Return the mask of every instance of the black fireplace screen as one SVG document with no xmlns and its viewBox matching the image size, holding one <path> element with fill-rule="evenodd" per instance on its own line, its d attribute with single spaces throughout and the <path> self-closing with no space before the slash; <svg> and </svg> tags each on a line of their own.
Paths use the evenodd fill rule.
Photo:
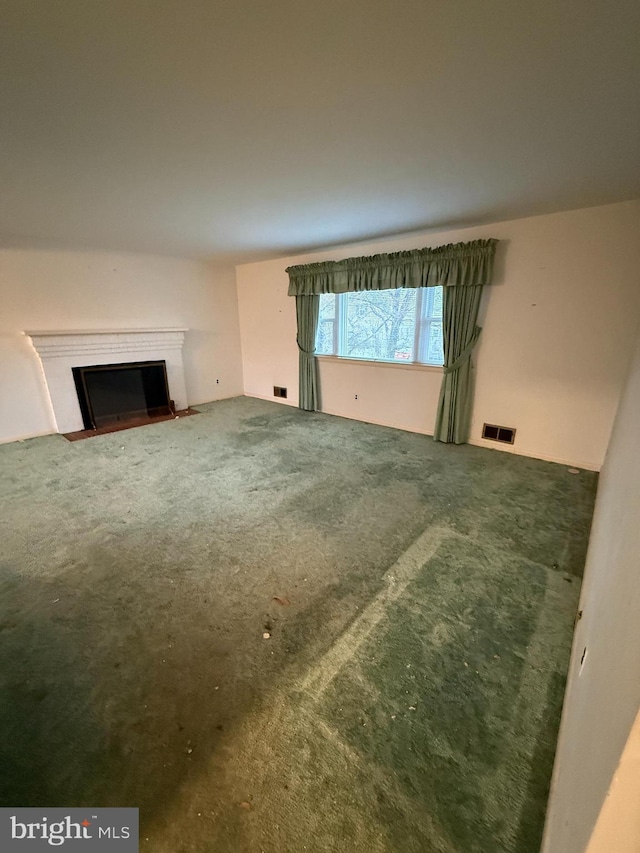
<svg viewBox="0 0 640 853">
<path fill-rule="evenodd" d="M 72 368 L 85 429 L 94 429 L 131 420 L 143 419 L 172 413 L 172 406 L 169 396 L 165 360 Z"/>
</svg>

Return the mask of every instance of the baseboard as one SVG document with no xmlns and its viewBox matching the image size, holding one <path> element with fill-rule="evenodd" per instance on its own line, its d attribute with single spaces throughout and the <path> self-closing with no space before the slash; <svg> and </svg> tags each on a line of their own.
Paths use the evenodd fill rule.
<svg viewBox="0 0 640 853">
<path fill-rule="evenodd" d="M 600 472 L 601 466 L 591 462 L 579 461 L 552 456 L 535 452 L 531 452 L 514 448 L 500 445 L 490 441 L 479 439 L 469 439 L 468 444 L 484 448 L 526 457 L 532 458 L 589 471 Z"/>
<path fill-rule="evenodd" d="M 358 418 L 338 412 L 333 411 L 323 408 L 322 413 L 334 416 L 357 421 L 391 428 L 422 435 L 431 436 L 432 434 L 426 431 L 411 427 L 391 421 L 375 420 L 369 420 L 362 418 Z"/>
<path fill-rule="evenodd" d="M 57 431 L 53 430 L 46 431 L 15 436 L 16 437 L 1 439 L 0 444 L 6 444 L 18 442 L 23 442 L 30 439 L 60 434 Z"/>
<path fill-rule="evenodd" d="M 515 448 L 497 445 L 493 442 L 480 439 L 469 439 L 468 444 L 486 449 L 495 450 L 529 458 L 537 459 L 583 470 L 599 472 L 602 466 L 586 461 L 569 459 L 538 453 L 520 450 Z M 359 418 L 339 412 L 327 409 L 322 409 L 322 413 L 351 420 L 382 426 L 431 437 L 432 433 L 392 421 L 380 420 L 370 420 Z M 297 407 L 295 402 L 254 394 L 245 393 L 246 396 Z"/>
<path fill-rule="evenodd" d="M 342 418 L 370 424 L 393 428 L 405 431 L 429 436 L 431 433 L 412 428 L 398 423 L 379 420 L 367 420 L 362 418 L 358 418 L 339 412 L 326 409 L 322 409 L 320 413 Z M 245 396 L 291 406 L 297 407 L 297 402 L 270 397 L 262 395 L 245 393 Z"/>
<path fill-rule="evenodd" d="M 243 396 L 254 398 L 289 406 L 295 407 L 299 406 L 298 405 L 297 401 L 290 400 L 281 398 L 276 398 L 272 396 L 268 396 L 252 393 L 245 392 Z"/>
<path fill-rule="evenodd" d="M 224 400 L 245 396 L 241 391 L 240 393 L 235 393 L 198 402 L 189 402 L 187 407 L 194 407 Z"/>
</svg>

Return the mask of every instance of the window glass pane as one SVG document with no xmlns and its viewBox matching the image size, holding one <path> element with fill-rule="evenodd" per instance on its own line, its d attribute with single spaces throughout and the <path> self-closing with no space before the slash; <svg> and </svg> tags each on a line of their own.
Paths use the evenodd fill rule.
<svg viewBox="0 0 640 853">
<path fill-rule="evenodd" d="M 441 320 L 442 316 L 443 300 L 443 289 L 440 285 L 439 287 L 431 287 L 423 289 L 422 310 L 423 319 L 434 319 Z"/>
<path fill-rule="evenodd" d="M 334 331 L 336 304 L 336 296 L 332 294 L 323 294 L 319 296 L 320 303 L 318 327 L 316 341 L 316 353 L 321 354 L 334 354 Z"/>
<path fill-rule="evenodd" d="M 442 319 L 443 295 L 443 286 L 438 286 L 440 287 L 429 288 L 433 293 L 431 316 L 438 319 Z"/>
<path fill-rule="evenodd" d="M 410 361 L 414 359 L 413 353 L 415 332 L 416 289 L 399 289 L 382 291 L 367 291 L 345 294 L 345 302 L 344 331 L 340 355 L 359 358 Z"/>
<path fill-rule="evenodd" d="M 326 294 L 320 295 L 318 329 L 316 341 L 316 352 L 321 355 L 338 355 L 346 357 L 394 361 L 418 361 L 423 363 L 443 365 L 442 322 L 443 288 L 421 288 L 421 300 L 416 289 L 404 289 L 381 291 L 369 291 L 336 295 Z M 414 351 L 416 322 L 420 325 L 418 351 Z M 417 313 L 417 305 L 421 305 L 419 319 Z"/>
<path fill-rule="evenodd" d="M 422 306 L 423 306 L 420 334 L 420 361 L 430 364 L 440 365 L 444 363 L 442 332 L 443 287 L 430 287 L 423 290 Z"/>
<path fill-rule="evenodd" d="M 425 360 L 428 363 L 442 365 L 444 362 L 442 327 L 441 321 L 434 321 L 427 325 L 424 330 L 427 335 L 427 340 L 425 348 L 426 355 Z"/>
</svg>

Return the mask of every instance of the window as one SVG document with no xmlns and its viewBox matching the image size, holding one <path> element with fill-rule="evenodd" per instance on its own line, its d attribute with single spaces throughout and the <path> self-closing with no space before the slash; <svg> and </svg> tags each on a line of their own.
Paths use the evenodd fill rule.
<svg viewBox="0 0 640 853">
<path fill-rule="evenodd" d="M 316 354 L 379 361 L 442 365 L 444 360 L 442 337 L 442 287 L 432 287 L 344 293 L 346 294 L 321 294 L 316 347 Z"/>
</svg>

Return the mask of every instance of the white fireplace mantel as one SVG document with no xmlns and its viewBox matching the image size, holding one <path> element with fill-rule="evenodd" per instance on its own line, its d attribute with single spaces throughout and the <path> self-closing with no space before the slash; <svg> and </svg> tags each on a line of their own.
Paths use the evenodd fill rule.
<svg viewBox="0 0 640 853">
<path fill-rule="evenodd" d="M 64 433 L 82 430 L 84 425 L 71 368 L 102 364 L 119 364 L 131 362 L 165 360 L 170 397 L 175 403 L 177 409 L 187 408 L 187 402 L 182 351 L 186 329 L 175 327 L 150 329 L 60 330 L 36 330 L 23 332 L 30 338 L 40 360 L 58 432 Z"/>
</svg>

